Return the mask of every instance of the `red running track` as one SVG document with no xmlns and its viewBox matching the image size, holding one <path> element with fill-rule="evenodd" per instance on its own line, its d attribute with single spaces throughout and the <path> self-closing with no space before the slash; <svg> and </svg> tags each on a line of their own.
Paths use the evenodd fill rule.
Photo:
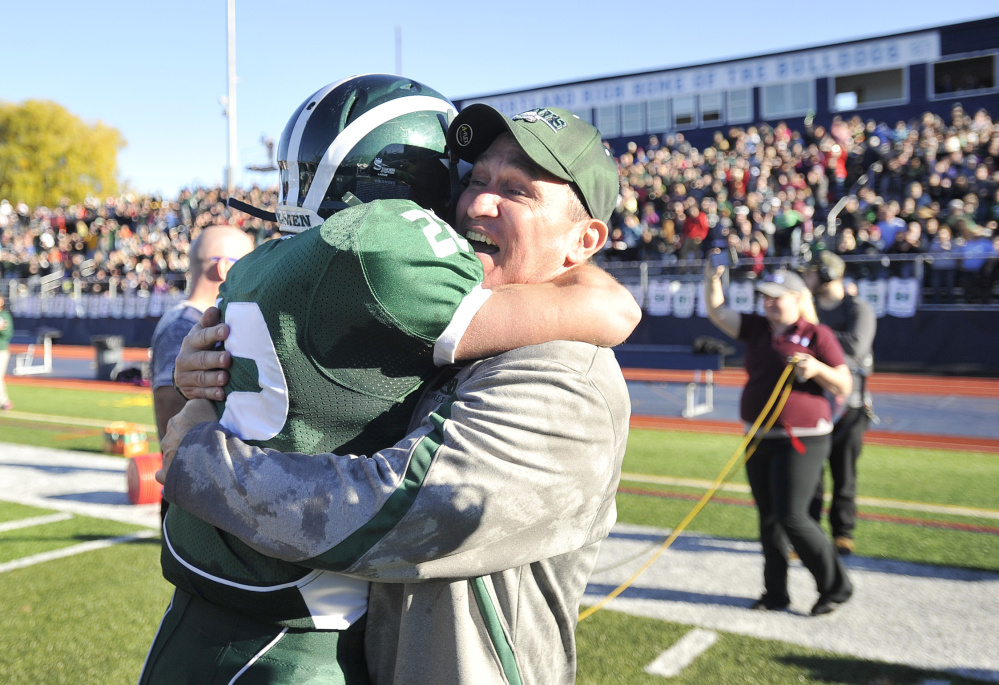
<svg viewBox="0 0 999 685">
<path fill-rule="evenodd" d="M 999 398 L 999 379 L 879 373 L 870 377 L 871 392 L 895 394 L 982 397 Z M 999 454 L 999 440 L 989 438 L 936 435 L 887 431 L 868 431 L 864 441 L 870 444 L 964 451 L 975 451 Z M 741 435 L 745 430 L 740 422 L 639 415 L 632 415 L 631 427 L 641 428 Z M 65 379 L 44 379 L 37 377 L 7 377 L 6 382 L 13 384 L 29 384 L 42 387 L 71 387 L 123 392 L 135 391 L 136 386 L 119 383 Z M 695 372 L 685 371 L 649 369 L 623 369 L 625 380 L 653 382 L 690 382 Z M 91 346 L 53 345 L 53 358 L 93 360 L 95 353 Z M 746 382 L 746 372 L 741 369 L 725 369 L 713 372 L 713 382 L 721 386 L 741 387 Z M 149 360 L 148 348 L 124 348 L 122 353 L 125 362 L 144 362 Z M 11 354 L 25 352 L 26 345 L 11 345 Z"/>
</svg>

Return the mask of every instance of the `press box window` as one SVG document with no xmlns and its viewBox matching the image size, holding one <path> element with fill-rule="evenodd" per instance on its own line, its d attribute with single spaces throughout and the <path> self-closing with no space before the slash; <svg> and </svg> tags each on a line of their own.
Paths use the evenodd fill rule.
<svg viewBox="0 0 999 685">
<path fill-rule="evenodd" d="M 621 135 L 628 135 L 643 134 L 647 132 L 644 124 L 643 109 L 642 103 L 630 103 L 622 105 Z"/>
<path fill-rule="evenodd" d="M 747 89 L 728 90 L 727 97 L 727 121 L 730 123 L 747 123 L 752 121 L 753 117 L 753 106 L 752 89 Z"/>
<path fill-rule="evenodd" d="M 595 126 L 601 133 L 604 138 L 614 137 L 620 135 L 620 122 L 619 107 L 616 105 L 600 106 L 595 109 Z"/>
<path fill-rule="evenodd" d="M 941 98 L 978 91 L 996 90 L 996 55 L 993 54 L 957 59 L 934 63 L 932 67 L 932 95 L 936 98 Z"/>
<path fill-rule="evenodd" d="M 845 111 L 872 106 L 900 103 L 907 101 L 907 91 L 904 68 L 835 77 L 833 81 L 833 111 Z"/>
<path fill-rule="evenodd" d="M 696 104 L 694 96 L 679 96 L 674 99 L 673 103 L 675 118 L 675 124 L 676 128 L 692 128 L 696 122 Z"/>
<path fill-rule="evenodd" d="M 669 99 L 659 99 L 646 102 L 648 127 L 649 132 L 664 132 L 670 130 L 672 126 L 670 118 Z"/>
<path fill-rule="evenodd" d="M 815 108 L 814 81 L 799 81 L 765 86 L 762 90 L 762 102 L 763 118 L 768 119 L 806 114 L 809 110 Z"/>
<path fill-rule="evenodd" d="M 708 93 L 700 95 L 700 106 L 701 120 L 702 124 L 717 124 L 723 122 L 723 97 L 722 93 Z"/>
</svg>

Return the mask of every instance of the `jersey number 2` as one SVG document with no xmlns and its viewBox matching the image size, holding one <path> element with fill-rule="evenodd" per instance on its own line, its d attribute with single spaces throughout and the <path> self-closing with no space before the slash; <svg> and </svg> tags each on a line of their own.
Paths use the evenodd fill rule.
<svg viewBox="0 0 999 685">
<path fill-rule="evenodd" d="M 242 391 L 231 392 L 225 402 L 225 410 L 219 422 L 244 440 L 267 440 L 278 435 L 286 423 L 289 410 L 288 386 L 262 312 L 255 302 L 229 302 L 225 309 L 224 321 L 230 325 L 230 335 L 225 344 L 233 358 L 239 357 L 253 360 L 257 367 L 260 390 L 252 392 Z"/>
<path fill-rule="evenodd" d="M 471 251 L 466 239 L 457 234 L 451 226 L 438 220 L 423 210 L 415 209 L 404 212 L 401 216 L 406 219 L 413 222 L 421 220 L 426 221 L 426 225 L 421 228 L 435 254 L 439 258 L 445 258 L 455 253 L 460 249 L 466 252 Z M 443 239 L 437 237 L 443 232 L 447 233 Z"/>
</svg>

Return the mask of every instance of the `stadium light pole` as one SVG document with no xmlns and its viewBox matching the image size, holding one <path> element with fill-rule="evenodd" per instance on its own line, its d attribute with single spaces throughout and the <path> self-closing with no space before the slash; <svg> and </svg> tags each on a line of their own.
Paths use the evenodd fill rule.
<svg viewBox="0 0 999 685">
<path fill-rule="evenodd" d="M 228 133 L 227 156 L 227 164 L 225 172 L 225 182 L 227 193 L 231 196 L 234 186 L 233 172 L 237 165 L 236 155 L 237 151 L 236 96 L 235 38 L 235 0 L 227 0 L 227 80 L 226 113 Z"/>
</svg>

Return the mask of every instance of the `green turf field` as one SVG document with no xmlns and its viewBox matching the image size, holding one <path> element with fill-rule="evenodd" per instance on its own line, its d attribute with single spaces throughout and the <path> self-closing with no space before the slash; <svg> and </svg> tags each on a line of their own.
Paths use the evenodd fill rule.
<svg viewBox="0 0 999 685">
<path fill-rule="evenodd" d="M 158 438 L 156 433 L 151 391 L 147 388 L 140 388 L 109 391 L 96 391 L 77 389 L 60 389 L 8 384 L 8 393 L 15 405 L 15 410 L 0 415 L 0 441 L 36 446 L 99 453 L 104 451 L 104 427 L 113 422 L 120 421 L 137 424 L 145 429 L 150 453 L 159 451 Z"/>
<path fill-rule="evenodd" d="M 54 513 L 0 501 L 0 683 L 134 683 L 171 589 L 159 575 L 159 538 L 126 541 L 137 527 L 78 515 L 3 531 L 2 525 Z M 948 523 L 996 529 L 999 523 L 993 516 L 999 477 L 995 455 L 868 446 L 862 460 L 860 495 L 873 501 L 861 510 L 880 519 L 859 522 L 858 554 L 999 572 L 999 535 L 940 527 Z M 738 437 L 638 430 L 632 432 L 622 487 L 643 493 L 618 495 L 620 521 L 671 528 L 685 516 L 731 455 L 739 441 Z M 700 658 L 672 683 L 716 683 L 913 685 L 935 680 L 961 685 L 973 682 L 953 676 L 857 659 L 778 642 L 722 633 L 709 658 Z M 104 434 L 79 423 L 124 420 L 150 426 L 154 423 L 148 388 L 126 393 L 99 393 L 10 386 L 18 412 L 51 418 L 51 423 L 0 414 L 0 441 L 101 452 Z M 646 674 L 642 668 L 692 627 L 601 611 L 579 624 L 579 683 L 660 683 L 664 679 Z M 720 536 L 755 539 L 756 519 L 739 469 L 726 489 L 694 520 L 689 529 Z M 121 541 L 103 548 L 15 568 L 36 555 L 99 540 Z M 151 430 L 151 451 L 158 448 Z"/>
</svg>

